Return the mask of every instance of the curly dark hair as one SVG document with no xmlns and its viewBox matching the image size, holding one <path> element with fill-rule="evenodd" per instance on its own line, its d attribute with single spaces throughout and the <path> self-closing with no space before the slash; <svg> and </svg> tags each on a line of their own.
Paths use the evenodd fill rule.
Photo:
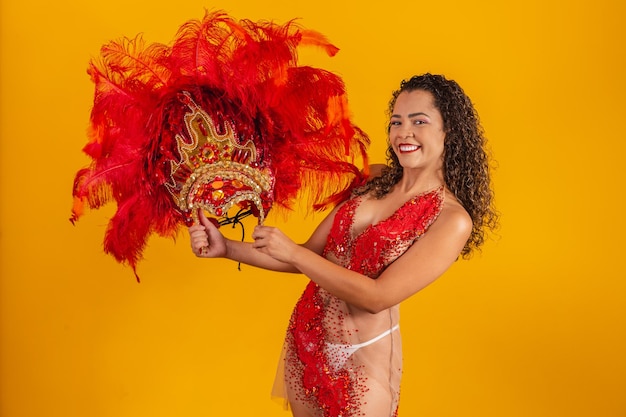
<svg viewBox="0 0 626 417">
<path fill-rule="evenodd" d="M 445 184 L 456 197 L 471 217 L 473 224 L 472 232 L 461 253 L 462 258 L 467 258 L 485 242 L 486 229 L 494 230 L 498 224 L 498 215 L 494 207 L 494 197 L 490 182 L 489 156 L 486 147 L 486 142 L 478 115 L 470 99 L 455 81 L 446 79 L 443 75 L 435 75 L 427 73 L 402 81 L 399 89 L 393 92 L 387 111 L 390 119 L 398 96 L 402 93 L 420 90 L 430 92 L 434 98 L 434 104 L 442 116 L 446 134 L 444 143 L 443 166 Z M 390 144 L 387 149 L 387 167 L 382 170 L 381 176 L 370 179 L 367 184 L 354 192 L 361 195 L 371 191 L 376 198 L 383 198 L 402 177 L 403 169 Z M 389 133 L 389 124 L 386 131 Z"/>
</svg>

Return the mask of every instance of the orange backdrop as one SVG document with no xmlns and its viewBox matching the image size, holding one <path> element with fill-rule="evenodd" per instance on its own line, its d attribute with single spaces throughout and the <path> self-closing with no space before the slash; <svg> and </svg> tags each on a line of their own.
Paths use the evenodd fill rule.
<svg viewBox="0 0 626 417">
<path fill-rule="evenodd" d="M 205 8 L 221 8 L 236 17 L 284 22 L 295 17 L 305 26 L 325 33 L 342 51 L 334 58 L 307 51 L 302 60 L 337 72 L 346 80 L 355 121 L 372 136 L 371 161 L 383 161 L 386 102 L 401 78 L 428 71 L 443 73 L 459 82 L 475 102 L 499 166 L 494 177 L 502 225 L 498 238 L 489 242 L 481 256 L 458 263 L 440 280 L 404 304 L 402 321 L 406 356 L 401 409 L 402 416 L 457 417 L 624 417 L 626 413 L 626 285 L 622 259 L 624 246 L 623 157 L 625 150 L 625 5 L 619 0 L 570 0 L 511 2 L 474 1 L 365 3 L 322 0 L 311 2 L 276 1 L 94 1 L 62 0 L 53 2 L 2 1 L 0 12 L 0 261 L 0 413 L 3 417 L 286 416 L 269 394 L 289 313 L 306 282 L 305 277 L 276 275 L 226 261 L 200 261 L 190 253 L 185 233 L 175 242 L 153 237 L 138 270 L 144 281 L 137 285 L 132 272 L 101 252 L 101 241 L 112 207 L 89 213 L 74 227 L 69 222 L 73 173 L 89 162 L 80 150 L 84 144 L 93 88 L 84 70 L 106 40 L 143 33 L 147 41 L 169 42 L 181 22 L 202 16 Z M 287 220 L 269 217 L 297 241 L 304 240 L 321 216 L 305 219 L 298 212 Z"/>
</svg>

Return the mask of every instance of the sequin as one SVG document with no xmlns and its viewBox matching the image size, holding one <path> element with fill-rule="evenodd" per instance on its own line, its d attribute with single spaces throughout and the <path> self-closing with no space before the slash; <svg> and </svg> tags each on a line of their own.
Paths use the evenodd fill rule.
<svg viewBox="0 0 626 417">
<path fill-rule="evenodd" d="M 329 345 L 352 345 L 361 340 L 361 335 L 392 328 L 399 317 L 398 305 L 378 314 L 363 314 L 310 281 L 295 307 L 288 326 L 284 348 L 284 375 L 277 378 L 283 378 L 290 401 L 300 403 L 310 409 L 312 415 L 323 417 L 343 417 L 397 415 L 401 368 L 401 346 L 398 331 L 349 357 L 340 349 L 328 349 Z M 353 232 L 354 214 L 364 198 L 356 197 L 347 201 L 337 212 L 322 255 L 347 268 L 376 279 L 386 267 L 405 252 L 417 238 L 423 235 L 442 210 L 444 190 L 442 186 L 429 192 L 418 195 L 408 201 L 388 218 L 367 228 L 356 236 Z"/>
</svg>

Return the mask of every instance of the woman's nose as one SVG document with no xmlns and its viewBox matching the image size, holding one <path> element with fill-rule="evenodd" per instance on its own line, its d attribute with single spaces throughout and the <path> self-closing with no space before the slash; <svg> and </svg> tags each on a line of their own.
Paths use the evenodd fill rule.
<svg viewBox="0 0 626 417">
<path fill-rule="evenodd" d="M 397 136 L 400 138 L 404 139 L 405 138 L 415 137 L 415 135 L 413 131 L 409 128 L 403 127 L 397 132 Z"/>
</svg>

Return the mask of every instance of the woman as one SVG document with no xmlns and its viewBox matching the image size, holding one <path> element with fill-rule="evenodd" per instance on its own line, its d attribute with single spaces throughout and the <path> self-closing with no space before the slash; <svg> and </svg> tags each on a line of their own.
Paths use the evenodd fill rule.
<svg viewBox="0 0 626 417">
<path fill-rule="evenodd" d="M 495 227 L 498 218 L 492 206 L 488 160 L 482 131 L 474 106 L 457 83 L 440 75 L 424 74 L 402 82 L 389 103 L 388 164 L 379 175 L 355 191 L 350 199 L 337 206 L 320 224 L 306 243 L 299 246 L 274 227 L 257 226 L 252 235 L 253 243 L 226 240 L 201 213 L 200 224 L 189 227 L 192 249 L 198 257 L 223 257 L 272 270 L 305 274 L 311 280 L 294 309 L 286 335 L 282 363 L 274 392 L 283 391 L 295 417 L 397 416 L 402 360 L 399 320 L 399 304 L 431 283 L 447 270 L 459 256 L 467 257 L 483 243 L 486 230 Z"/>
</svg>

